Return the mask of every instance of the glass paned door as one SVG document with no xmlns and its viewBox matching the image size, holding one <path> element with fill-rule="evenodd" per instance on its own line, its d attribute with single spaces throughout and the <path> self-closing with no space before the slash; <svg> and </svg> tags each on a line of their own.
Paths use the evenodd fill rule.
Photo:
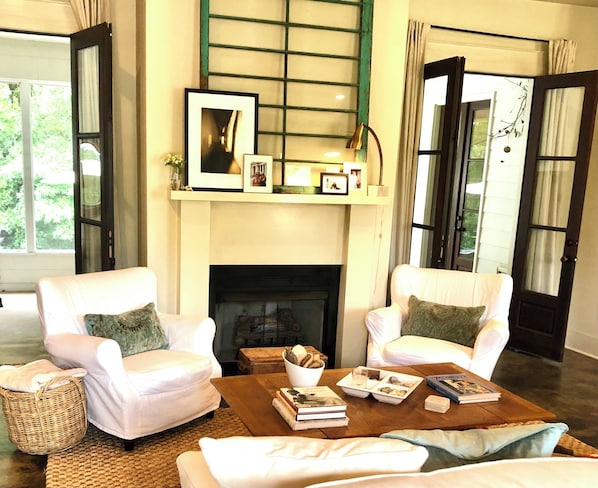
<svg viewBox="0 0 598 488">
<path fill-rule="evenodd" d="M 450 184 L 453 173 L 453 163 L 455 155 L 457 126 L 463 81 L 465 59 L 456 57 L 427 64 L 424 71 L 424 97 L 422 113 L 422 130 L 420 135 L 410 255 L 410 264 L 422 267 L 444 267 L 448 217 L 447 199 L 451 197 Z"/>
<path fill-rule="evenodd" d="M 114 241 L 112 142 L 112 83 L 110 27 L 104 23 L 74 34 L 71 38 L 71 53 L 73 97 L 73 119 L 75 186 L 75 252 L 77 273 L 85 273 L 113 269 L 116 263 L 113 255 Z"/>
<path fill-rule="evenodd" d="M 513 271 L 514 289 L 510 315 L 511 329 L 511 347 L 559 361 L 563 358 L 564 344 L 579 241 L 580 228 L 598 96 L 598 70 L 537 78 L 535 84 L 522 192 L 521 210 L 518 224 Z"/>
</svg>

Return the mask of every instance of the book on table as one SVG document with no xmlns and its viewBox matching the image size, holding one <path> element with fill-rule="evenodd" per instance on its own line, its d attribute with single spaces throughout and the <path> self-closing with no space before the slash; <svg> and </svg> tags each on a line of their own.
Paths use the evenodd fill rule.
<svg viewBox="0 0 598 488">
<path fill-rule="evenodd" d="M 303 430 L 321 428 L 343 427 L 348 425 L 349 418 L 345 415 L 340 418 L 331 418 L 307 420 L 297 420 L 296 415 L 290 406 L 282 399 L 276 397 L 272 399 L 272 405 L 291 428 L 293 430 Z"/>
<path fill-rule="evenodd" d="M 471 403 L 497 401 L 501 396 L 500 392 L 495 390 L 488 386 L 483 384 L 471 376 L 465 373 L 458 374 L 434 375 L 426 376 L 426 381 L 427 385 L 457 403 Z"/>
<path fill-rule="evenodd" d="M 318 411 L 314 412 L 308 411 L 305 413 L 298 413 L 292 404 L 291 406 L 279 390 L 276 393 L 278 399 L 287 406 L 291 412 L 295 415 L 296 420 L 315 420 L 320 419 L 341 418 L 345 417 L 346 413 L 346 407 L 341 407 L 338 409 L 326 411 Z"/>
<path fill-rule="evenodd" d="M 347 403 L 336 393 L 329 386 L 317 386 L 313 387 L 281 388 L 278 393 L 280 398 L 286 402 L 294 411 L 297 414 L 308 414 L 335 412 L 344 412 L 347 408 Z"/>
</svg>

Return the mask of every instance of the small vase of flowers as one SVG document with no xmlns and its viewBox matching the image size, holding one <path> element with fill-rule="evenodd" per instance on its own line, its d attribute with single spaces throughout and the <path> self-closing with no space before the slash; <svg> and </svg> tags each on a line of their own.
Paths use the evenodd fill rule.
<svg viewBox="0 0 598 488">
<path fill-rule="evenodd" d="M 170 152 L 162 156 L 162 161 L 166 167 L 167 166 L 171 168 L 170 185 L 172 190 L 180 190 L 182 186 L 181 172 L 185 164 L 185 161 L 181 154 Z"/>
</svg>

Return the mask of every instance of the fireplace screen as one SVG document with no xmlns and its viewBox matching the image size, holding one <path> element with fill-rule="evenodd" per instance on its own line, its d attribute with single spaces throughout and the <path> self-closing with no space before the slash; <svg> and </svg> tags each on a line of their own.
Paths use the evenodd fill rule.
<svg viewBox="0 0 598 488">
<path fill-rule="evenodd" d="M 312 345 L 317 348 L 322 348 L 322 336 L 326 295 L 322 293 L 297 293 L 290 299 L 284 296 L 262 295 L 249 294 L 244 296 L 226 297 L 226 301 L 216 304 L 215 322 L 222 325 L 217 329 L 215 351 L 223 362 L 236 361 L 239 348 L 295 345 L 299 343 Z"/>
</svg>

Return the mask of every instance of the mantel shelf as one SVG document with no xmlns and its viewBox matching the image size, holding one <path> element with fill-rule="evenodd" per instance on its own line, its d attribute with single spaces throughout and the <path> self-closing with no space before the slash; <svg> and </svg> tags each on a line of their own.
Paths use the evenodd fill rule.
<svg viewBox="0 0 598 488">
<path fill-rule="evenodd" d="M 170 199 L 179 201 L 222 202 L 255 203 L 274 203 L 297 204 L 340 205 L 387 205 L 391 203 L 390 196 L 380 197 L 369 196 L 335 195 L 309 194 L 256 193 L 207 191 L 170 191 Z"/>
</svg>

